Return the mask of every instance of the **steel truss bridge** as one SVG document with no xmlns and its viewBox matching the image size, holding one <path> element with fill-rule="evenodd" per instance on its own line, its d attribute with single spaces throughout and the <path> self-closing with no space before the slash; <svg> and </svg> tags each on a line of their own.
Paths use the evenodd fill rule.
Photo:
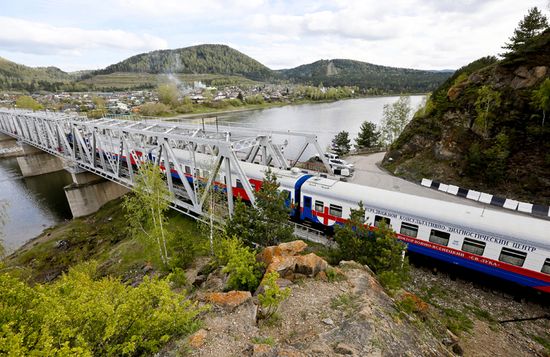
<svg viewBox="0 0 550 357">
<path fill-rule="evenodd" d="M 88 171 L 131 189 L 135 185 L 136 169 L 151 157 L 155 157 L 158 165 L 162 163 L 166 173 L 176 171 L 181 179 L 181 184 L 174 182 L 171 174 L 166 174 L 166 184 L 172 195 L 171 207 L 178 211 L 195 216 L 204 214 L 203 206 L 209 190 L 220 171 L 224 172 L 228 183 L 235 174 L 254 205 L 253 190 L 242 167 L 241 162 L 254 162 L 283 169 L 290 169 L 289 161 L 283 154 L 282 146 L 274 143 L 273 135 L 293 136 L 303 139 L 303 144 L 293 162 L 297 162 L 309 146 L 313 147 L 323 162 L 328 172 L 332 172 L 315 135 L 280 131 L 264 131 L 247 128 L 189 124 L 156 120 L 125 120 L 109 118 L 89 119 L 77 115 L 51 112 L 36 112 L 14 109 L 0 109 L 0 131 L 36 148 L 65 160 L 73 169 Z M 203 172 L 199 179 L 195 156 L 198 152 L 212 157 L 212 168 Z M 232 215 L 234 205 L 232 185 L 228 184 L 226 189 L 228 210 Z M 192 158 L 191 162 L 184 163 L 175 155 L 174 149 L 186 151 L 186 157 Z M 199 190 L 198 181 L 206 182 L 205 187 Z M 192 175 L 192 184 L 185 179 L 186 175 Z M 184 166 L 191 166 L 190 172 L 185 170 Z M 127 162 L 135 163 L 135 167 Z"/>
</svg>

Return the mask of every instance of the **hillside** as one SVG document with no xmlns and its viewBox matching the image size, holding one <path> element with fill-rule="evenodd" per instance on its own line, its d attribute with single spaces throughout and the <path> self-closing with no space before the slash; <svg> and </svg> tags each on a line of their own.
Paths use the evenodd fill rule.
<svg viewBox="0 0 550 357">
<path fill-rule="evenodd" d="M 547 30 L 522 49 L 508 55 L 500 61 L 490 57 L 478 60 L 460 69 L 434 92 L 423 111 L 418 112 L 393 145 L 384 160 L 383 165 L 396 174 L 414 180 L 426 177 L 469 188 L 535 203 L 550 204 L 550 126 L 547 121 L 543 124 L 543 112 L 533 104 L 533 94 L 550 74 L 550 30 Z"/>
<path fill-rule="evenodd" d="M 56 90 L 66 83 L 71 82 L 73 78 L 67 73 L 55 67 L 38 67 L 34 68 L 15 63 L 0 57 L 0 89 L 17 90 L 23 90 L 32 91 L 40 89 L 49 90 Z"/>
<path fill-rule="evenodd" d="M 133 56 L 121 62 L 109 66 L 102 70 L 95 72 L 95 74 L 109 74 L 117 72 L 162 73 L 209 74 L 239 75 L 254 80 L 267 80 L 272 78 L 274 74 L 271 70 L 259 62 L 240 52 L 225 45 L 209 44 L 201 45 L 171 50 L 160 50 Z"/>
<path fill-rule="evenodd" d="M 285 78 L 293 82 L 304 84 L 334 86 L 355 85 L 363 89 L 378 89 L 388 92 L 429 92 L 433 90 L 452 74 L 452 71 L 429 71 L 382 66 L 348 59 L 335 59 L 331 60 L 322 60 L 290 69 L 280 70 L 279 73 Z"/>
</svg>

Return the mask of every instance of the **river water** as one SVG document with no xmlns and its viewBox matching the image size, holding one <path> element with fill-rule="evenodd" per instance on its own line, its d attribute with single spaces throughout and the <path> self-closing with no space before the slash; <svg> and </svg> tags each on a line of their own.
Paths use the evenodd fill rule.
<svg viewBox="0 0 550 357">
<path fill-rule="evenodd" d="M 4 242 L 8 252 L 12 251 L 38 235 L 45 229 L 71 217 L 70 211 L 62 188 L 72 182 L 69 174 L 63 171 L 36 177 L 23 178 L 15 158 L 0 159 L 0 199 L 8 202 L 7 216 L 8 220 L 2 230 Z M 399 97 L 375 97 L 339 101 L 330 103 L 295 105 L 259 110 L 239 112 L 218 115 L 218 120 L 221 125 L 235 125 L 270 130 L 315 133 L 323 150 L 330 145 L 332 138 L 341 130 L 349 131 L 351 137 L 355 138 L 362 122 L 367 120 L 379 125 L 382 118 L 383 106 L 395 102 Z M 288 158 L 294 159 L 303 142 L 287 135 L 274 138 L 279 142 L 286 140 L 290 143 L 285 151 Z M 411 106 L 415 110 L 425 96 L 411 96 Z M 300 158 L 305 161 L 314 150 L 309 150 Z"/>
</svg>

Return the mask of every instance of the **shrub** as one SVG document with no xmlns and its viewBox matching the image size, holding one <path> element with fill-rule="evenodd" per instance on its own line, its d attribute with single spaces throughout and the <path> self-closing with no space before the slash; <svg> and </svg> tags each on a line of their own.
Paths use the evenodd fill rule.
<svg viewBox="0 0 550 357">
<path fill-rule="evenodd" d="M 166 105 L 162 103 L 146 103 L 142 105 L 139 108 L 141 115 L 146 116 L 155 116 L 164 115 L 170 113 L 170 108 Z"/>
<path fill-rule="evenodd" d="M 154 354 L 168 341 L 174 336 L 188 334 L 197 329 L 199 325 L 198 315 L 203 311 L 183 295 L 171 291 L 167 280 L 145 278 L 142 284 L 134 288 L 126 285 L 113 278 L 103 278 L 98 280 L 94 278 L 96 266 L 94 263 L 86 263 L 75 267 L 51 285 L 37 285 L 32 287 L 7 274 L 0 275 L 0 322 L 2 326 L 0 333 L 0 355 L 74 355 L 89 356 L 98 355 L 109 356 Z"/>
<path fill-rule="evenodd" d="M 219 266 L 223 266 L 223 272 L 229 274 L 228 284 L 228 288 L 235 290 L 242 290 L 255 291 L 259 284 L 262 273 L 262 264 L 256 261 L 256 254 L 251 248 L 243 245 L 242 241 L 235 237 L 231 238 L 223 238 L 215 250 L 215 258 Z"/>
<path fill-rule="evenodd" d="M 258 295 L 258 299 L 260 303 L 262 310 L 262 318 L 268 319 L 275 315 L 281 303 L 289 297 L 291 292 L 290 288 L 281 289 L 277 283 L 277 279 L 279 278 L 279 274 L 276 272 L 269 272 L 264 278 L 264 293 Z"/>
</svg>

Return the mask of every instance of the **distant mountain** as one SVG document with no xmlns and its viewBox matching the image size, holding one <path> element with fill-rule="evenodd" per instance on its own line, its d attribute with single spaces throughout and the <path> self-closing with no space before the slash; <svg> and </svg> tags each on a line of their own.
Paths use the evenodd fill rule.
<svg viewBox="0 0 550 357">
<path fill-rule="evenodd" d="M 0 89 L 9 90 L 25 90 L 32 91 L 40 89 L 49 90 L 56 90 L 64 84 L 72 81 L 74 77 L 56 67 L 30 67 L 15 63 L 0 57 Z"/>
<path fill-rule="evenodd" d="M 448 71 L 436 71 L 420 70 L 382 66 L 364 62 L 346 59 L 335 59 L 331 60 L 322 60 L 290 69 L 279 70 L 278 73 L 284 78 L 292 82 L 315 85 L 336 86 L 355 85 L 363 89 L 380 89 L 386 92 L 429 92 L 436 88 L 453 73 Z"/>
<path fill-rule="evenodd" d="M 271 70 L 259 62 L 244 54 L 226 45 L 212 44 L 204 44 L 195 46 L 171 50 L 161 50 L 140 54 L 129 58 L 121 62 L 109 66 L 103 70 L 97 71 L 94 74 L 109 74 L 117 72 L 128 72 L 151 73 L 156 74 L 163 73 L 210 74 L 238 75 L 249 79 L 262 81 L 272 79 L 276 74 Z"/>
</svg>

